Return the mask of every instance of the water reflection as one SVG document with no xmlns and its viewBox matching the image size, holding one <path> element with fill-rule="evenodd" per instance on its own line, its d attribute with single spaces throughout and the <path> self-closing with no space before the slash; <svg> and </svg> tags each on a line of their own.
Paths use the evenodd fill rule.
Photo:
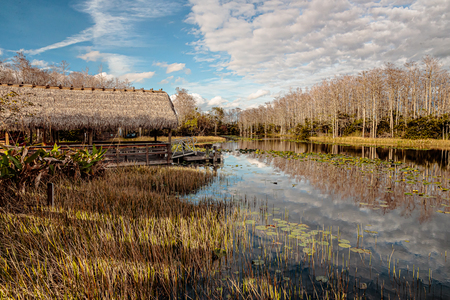
<svg viewBox="0 0 450 300">
<path fill-rule="evenodd" d="M 449 153 L 440 151 L 439 159 L 423 151 L 414 154 L 414 150 L 406 150 L 365 148 L 359 147 L 353 155 L 359 157 L 376 156 L 381 159 L 389 159 L 407 162 L 399 166 L 391 165 L 380 167 L 373 165 L 349 166 L 308 160 L 302 161 L 264 155 L 233 153 L 225 156 L 225 165 L 219 172 L 231 174 L 232 179 L 226 185 L 212 186 L 201 193 L 240 197 L 263 200 L 267 206 L 281 208 L 281 212 L 288 212 L 289 221 L 306 223 L 312 228 L 331 228 L 354 246 L 362 247 L 371 251 L 370 261 L 357 255 L 352 256 L 352 270 L 349 274 L 366 282 L 387 281 L 392 279 L 392 264 L 396 266 L 397 273 L 401 270 L 402 278 L 411 281 L 420 269 L 422 295 L 419 299 L 450 299 L 450 269 L 447 263 L 447 252 L 450 248 L 450 234 L 447 227 L 450 222 L 450 193 L 442 189 L 449 188 L 450 173 L 443 157 Z M 303 144 L 276 141 L 243 142 L 224 144 L 224 148 L 255 148 L 269 150 L 294 151 L 298 153 L 315 152 L 327 153 L 331 151 L 352 154 L 349 147 Z M 302 272 L 293 264 L 291 272 Z M 415 156 L 421 162 L 416 164 L 410 160 Z M 432 276 L 428 287 L 430 271 Z M 392 293 L 397 288 L 392 285 Z M 269 218 L 268 223 L 274 222 Z M 380 299 L 379 295 L 373 298 Z"/>
<path fill-rule="evenodd" d="M 434 165 L 447 170 L 450 166 L 450 150 L 423 150 L 403 149 L 366 147 L 362 146 L 347 146 L 326 144 L 303 143 L 284 141 L 277 139 L 269 139 L 271 140 L 253 141 L 240 141 L 226 145 L 224 143 L 223 147 L 228 149 L 231 147 L 254 149 L 282 151 L 292 151 L 298 153 L 306 153 L 310 152 L 319 153 L 341 154 L 376 159 L 400 161 L 407 163 L 414 163 L 418 165 Z"/>
</svg>

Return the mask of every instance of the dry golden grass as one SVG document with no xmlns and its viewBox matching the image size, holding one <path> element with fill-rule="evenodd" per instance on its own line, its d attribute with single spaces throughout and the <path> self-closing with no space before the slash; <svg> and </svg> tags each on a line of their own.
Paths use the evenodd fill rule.
<svg viewBox="0 0 450 300">
<path fill-rule="evenodd" d="M 341 144 L 357 145 L 370 146 L 387 146 L 401 148 L 431 149 L 446 150 L 450 149 L 450 140 L 423 139 L 413 140 L 404 139 L 396 138 L 380 138 L 372 139 L 374 138 L 351 137 L 341 137 L 335 138 L 327 137 L 321 136 L 323 137 L 311 137 L 310 140 L 314 142 L 326 143 Z"/>
<path fill-rule="evenodd" d="M 208 277 L 213 268 L 212 253 L 217 248 L 228 249 L 232 242 L 229 229 L 231 221 L 222 217 L 226 208 L 222 202 L 193 204 L 180 199 L 176 194 L 186 194 L 208 184 L 214 176 L 212 172 L 196 169 L 157 167 L 109 170 L 104 177 L 87 182 L 73 182 L 63 179 L 55 184 L 56 203 L 55 208 L 37 207 L 18 214 L 0 207 L 0 299 L 138 299 L 173 298 L 184 293 L 186 286 L 195 286 L 200 279 Z M 30 203 L 45 199 L 45 190 L 27 196 Z"/>
</svg>

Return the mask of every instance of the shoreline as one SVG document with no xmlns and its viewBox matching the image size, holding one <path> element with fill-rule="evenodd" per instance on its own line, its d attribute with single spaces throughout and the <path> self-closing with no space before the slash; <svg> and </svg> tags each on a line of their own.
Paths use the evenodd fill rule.
<svg viewBox="0 0 450 300">
<path fill-rule="evenodd" d="M 297 142 L 310 142 L 320 144 L 331 144 L 347 146 L 381 147 L 390 147 L 398 149 L 430 150 L 450 150 L 450 140 L 424 139 L 410 140 L 412 139 L 390 138 L 380 138 L 372 139 L 374 138 L 351 137 L 341 137 L 333 138 L 325 136 L 317 137 L 310 137 L 309 140 L 299 140 L 291 135 L 268 135 L 267 138 L 255 137 L 257 138 L 237 137 L 238 139 L 249 140 L 254 140 L 277 139 L 284 141 Z"/>
<path fill-rule="evenodd" d="M 380 138 L 372 139 L 374 138 L 351 137 L 339 137 L 335 138 L 325 137 L 310 137 L 310 142 L 315 142 L 329 144 L 347 145 L 356 146 L 379 147 L 389 147 L 405 149 L 428 150 L 450 150 L 450 140 L 421 139 L 415 140 L 395 138 Z"/>
</svg>

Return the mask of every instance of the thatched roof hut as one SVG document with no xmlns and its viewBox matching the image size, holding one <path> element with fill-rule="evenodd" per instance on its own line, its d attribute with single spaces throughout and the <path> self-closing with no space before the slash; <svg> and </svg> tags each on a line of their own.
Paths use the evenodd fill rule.
<svg viewBox="0 0 450 300">
<path fill-rule="evenodd" d="M 25 108 L 21 115 L 26 115 L 17 122 L 10 121 L 3 125 L 13 129 L 33 127 L 51 128 L 55 130 L 90 129 L 115 129 L 119 127 L 133 129 L 141 128 L 153 130 L 153 129 L 176 128 L 178 124 L 177 116 L 170 98 L 167 93 L 160 90 L 151 90 L 88 88 L 57 87 L 16 84 L 0 84 L 0 95 L 3 96 L 12 91 L 18 94 L 20 99 L 34 104 Z"/>
</svg>

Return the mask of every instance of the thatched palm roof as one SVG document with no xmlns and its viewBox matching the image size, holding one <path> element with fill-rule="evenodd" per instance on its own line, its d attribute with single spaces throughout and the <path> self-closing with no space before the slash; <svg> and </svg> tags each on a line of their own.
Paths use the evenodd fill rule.
<svg viewBox="0 0 450 300">
<path fill-rule="evenodd" d="M 51 127 L 56 130 L 67 130 L 87 128 L 96 129 L 136 128 L 140 127 L 150 129 L 176 128 L 178 124 L 177 116 L 172 103 L 167 93 L 161 90 L 157 91 L 152 90 L 85 88 L 38 86 L 31 85 L 0 84 L 0 95 L 4 95 L 12 91 L 18 94 L 21 99 L 35 104 L 26 108 L 27 116 L 20 119 L 19 124 L 15 124 L 11 121 L 5 125 L 16 128 L 20 126 L 45 127 Z M 25 111 L 21 114 L 26 115 Z"/>
</svg>

